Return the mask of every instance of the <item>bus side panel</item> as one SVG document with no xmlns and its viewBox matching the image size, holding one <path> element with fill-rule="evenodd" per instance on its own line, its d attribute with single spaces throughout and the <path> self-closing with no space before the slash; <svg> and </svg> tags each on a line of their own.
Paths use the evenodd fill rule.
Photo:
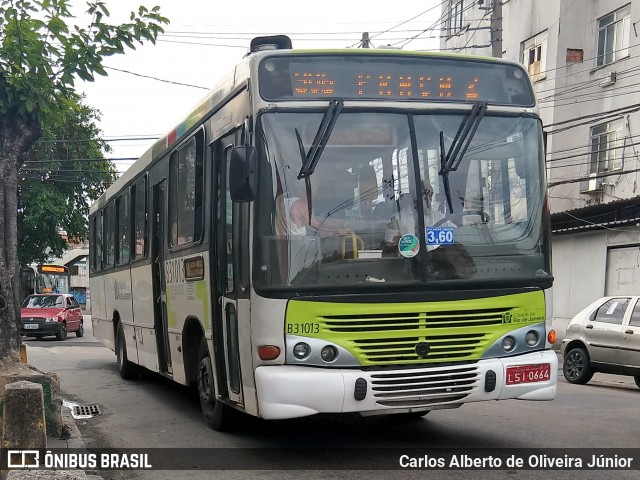
<svg viewBox="0 0 640 480">
<path fill-rule="evenodd" d="M 184 357 L 181 352 L 182 336 L 186 319 L 190 317 L 199 319 L 204 332 L 208 333 L 211 329 L 211 321 L 212 309 L 210 303 L 210 280 L 208 272 L 209 254 L 206 250 L 198 253 L 187 253 L 184 257 L 171 258 L 165 262 L 165 271 L 169 340 L 173 369 L 173 378 L 177 383 L 186 384 Z M 199 260 L 200 257 L 204 270 L 202 279 L 193 278 L 188 281 L 185 277 L 185 270 L 184 263 L 185 259 Z"/>
<path fill-rule="evenodd" d="M 133 314 L 136 332 L 136 338 L 139 364 L 152 371 L 158 371 L 158 360 L 156 339 L 154 329 L 153 291 L 151 282 L 152 274 L 151 264 L 144 264 L 139 266 L 133 266 L 131 270 L 133 305 Z"/>
<path fill-rule="evenodd" d="M 107 316 L 106 310 L 105 293 L 105 281 L 108 277 L 105 275 L 91 277 L 90 281 L 91 301 L 91 309 L 93 336 L 110 349 L 115 350 L 114 333 L 113 329 L 112 318 Z"/>
<path fill-rule="evenodd" d="M 116 270 L 108 276 L 109 280 L 105 282 L 105 296 L 108 318 L 113 319 L 117 311 L 123 328 L 127 350 L 127 358 L 134 363 L 138 364 L 138 355 L 136 345 L 132 304 L 132 293 L 130 268 Z"/>
</svg>

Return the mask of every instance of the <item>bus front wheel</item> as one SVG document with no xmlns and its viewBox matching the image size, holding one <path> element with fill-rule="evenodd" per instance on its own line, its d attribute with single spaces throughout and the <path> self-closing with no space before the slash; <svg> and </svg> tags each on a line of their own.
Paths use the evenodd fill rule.
<svg viewBox="0 0 640 480">
<path fill-rule="evenodd" d="M 134 378 L 135 374 L 135 365 L 129 361 L 128 361 L 126 349 L 126 342 L 123 327 L 119 322 L 117 329 L 115 342 L 117 362 L 118 368 L 121 378 L 128 380 Z"/>
<path fill-rule="evenodd" d="M 203 336 L 199 347 L 197 380 L 198 394 L 203 415 L 207 424 L 213 429 L 217 431 L 223 431 L 228 429 L 232 412 L 231 408 L 216 399 L 216 395 L 213 374 L 213 369 L 206 340 Z"/>
</svg>

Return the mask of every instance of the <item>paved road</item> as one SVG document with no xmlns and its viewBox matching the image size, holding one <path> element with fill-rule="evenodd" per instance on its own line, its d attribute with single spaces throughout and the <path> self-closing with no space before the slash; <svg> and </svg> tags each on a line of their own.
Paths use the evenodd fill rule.
<svg viewBox="0 0 640 480">
<path fill-rule="evenodd" d="M 88 446 L 146 447 L 281 448 L 309 447 L 358 448 L 490 448 L 640 448 L 639 410 L 640 391 L 630 378 L 597 374 L 588 386 L 570 385 L 560 378 L 557 399 L 551 402 L 530 402 L 508 401 L 466 405 L 459 409 L 431 412 L 425 419 L 409 422 L 399 422 L 381 418 L 322 417 L 273 422 L 246 418 L 235 432 L 223 434 L 208 429 L 202 421 L 197 401 L 189 391 L 153 375 L 134 381 L 123 381 L 118 374 L 113 353 L 94 340 L 90 328 L 86 328 L 84 338 L 69 337 L 64 343 L 53 339 L 27 340 L 29 362 L 41 370 L 57 372 L 61 376 L 62 388 L 67 398 L 82 404 L 99 404 L 103 415 L 79 422 Z M 639 472 L 599 472 L 596 477 L 584 471 L 504 471 L 480 472 L 442 471 L 346 472 L 317 471 L 305 473 L 305 478 L 342 478 L 347 475 L 355 479 L 388 478 L 493 478 L 542 479 L 553 475 L 554 479 L 613 478 L 639 478 Z M 226 478 L 300 478 L 297 472 L 218 471 L 214 472 L 156 472 L 114 472 L 109 478 L 171 479 Z"/>
</svg>

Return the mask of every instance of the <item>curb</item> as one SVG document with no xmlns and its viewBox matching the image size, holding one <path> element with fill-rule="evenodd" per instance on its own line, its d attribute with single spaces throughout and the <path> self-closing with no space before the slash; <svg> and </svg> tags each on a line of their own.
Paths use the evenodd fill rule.
<svg viewBox="0 0 640 480">
<path fill-rule="evenodd" d="M 36 470 L 32 471 L 14 470 L 9 473 L 5 480 L 105 480 L 101 476 L 97 474 L 92 470 L 87 472 L 82 470 Z M 47 448 L 54 449 L 74 449 L 85 450 L 86 446 L 84 440 L 75 420 L 73 417 L 69 408 L 62 407 L 62 427 L 64 438 L 47 437 Z"/>
</svg>

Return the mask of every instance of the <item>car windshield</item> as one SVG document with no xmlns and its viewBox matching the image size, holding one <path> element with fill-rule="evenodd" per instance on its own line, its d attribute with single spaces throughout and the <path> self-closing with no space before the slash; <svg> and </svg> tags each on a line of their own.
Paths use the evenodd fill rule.
<svg viewBox="0 0 640 480">
<path fill-rule="evenodd" d="M 22 306 L 24 308 L 64 308 L 64 297 L 57 295 L 45 295 L 43 296 L 31 296 L 26 299 Z"/>
<path fill-rule="evenodd" d="M 262 165 L 257 212 L 256 287 L 370 286 L 374 284 L 401 285 L 465 279 L 473 281 L 527 279 L 548 271 L 541 220 L 544 207 L 543 163 L 539 120 L 533 117 L 504 117 L 486 114 L 479 123 L 466 151 L 457 158 L 453 169 L 443 175 L 442 152 L 448 152 L 467 113 L 414 114 L 343 112 L 339 116 L 314 170 L 310 175 L 300 175 L 304 154 L 309 152 L 324 113 L 290 112 L 265 113 L 261 117 L 260 153 Z"/>
</svg>

